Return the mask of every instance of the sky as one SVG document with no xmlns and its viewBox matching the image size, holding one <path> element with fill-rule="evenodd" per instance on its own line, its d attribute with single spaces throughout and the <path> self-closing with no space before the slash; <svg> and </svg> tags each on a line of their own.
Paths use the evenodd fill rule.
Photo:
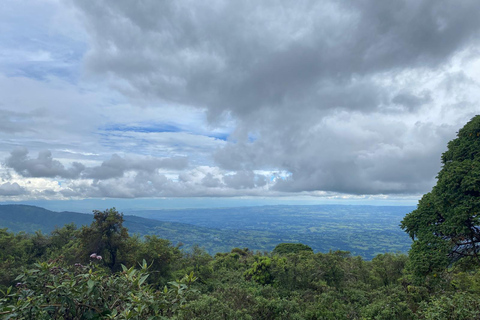
<svg viewBox="0 0 480 320">
<path fill-rule="evenodd" d="M 0 19 L 0 202 L 94 201 L 140 203 L 180 206 L 208 206 L 273 203 L 351 203 L 414 204 L 435 185 L 442 153 L 461 127 L 480 111 L 480 2 L 475 0 L 458 2 L 434 0 L 383 1 L 379 0 L 313 1 L 199 1 L 117 0 L 113 1 L 3 0 Z"/>
</svg>

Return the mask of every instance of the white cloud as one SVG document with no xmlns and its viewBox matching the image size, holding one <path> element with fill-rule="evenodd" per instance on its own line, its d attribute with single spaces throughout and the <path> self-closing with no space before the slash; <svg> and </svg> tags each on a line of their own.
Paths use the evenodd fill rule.
<svg viewBox="0 0 480 320">
<path fill-rule="evenodd" d="M 3 46 L 0 56 L 0 154 L 12 171 L 3 188 L 24 197 L 116 197 L 249 196 L 309 195 L 321 197 L 384 195 L 422 194 L 430 189 L 440 168 L 440 156 L 459 128 L 478 112 L 480 76 L 478 2 L 410 1 L 380 3 L 376 1 L 312 2 L 248 2 L 217 1 L 206 4 L 192 1 L 161 2 L 150 0 L 139 6 L 127 0 L 100 1 L 94 3 L 50 1 L 34 1 L 23 10 L 15 1 L 7 1 L 0 24 L 8 32 L 0 35 Z M 18 146 L 40 154 L 35 158 L 19 152 Z"/>
</svg>

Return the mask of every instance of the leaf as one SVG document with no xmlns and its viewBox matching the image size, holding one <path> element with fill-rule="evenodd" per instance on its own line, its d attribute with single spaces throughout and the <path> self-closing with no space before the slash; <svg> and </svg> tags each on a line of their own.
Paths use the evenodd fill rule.
<svg viewBox="0 0 480 320">
<path fill-rule="evenodd" d="M 43 308 L 45 311 L 49 312 L 53 312 L 55 311 L 57 307 L 53 306 L 47 306 Z"/>
<path fill-rule="evenodd" d="M 141 286 L 145 281 L 147 279 L 149 275 L 148 274 L 146 275 L 142 276 L 139 281 L 138 285 Z"/>
</svg>

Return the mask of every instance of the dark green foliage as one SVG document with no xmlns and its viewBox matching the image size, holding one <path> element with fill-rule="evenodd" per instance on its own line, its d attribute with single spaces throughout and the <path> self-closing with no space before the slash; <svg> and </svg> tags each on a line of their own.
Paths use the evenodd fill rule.
<svg viewBox="0 0 480 320">
<path fill-rule="evenodd" d="M 118 213 L 114 208 L 103 211 L 94 210 L 94 221 L 89 227 L 83 226 L 79 235 L 81 244 L 83 249 L 83 255 L 86 256 L 94 253 L 100 255 L 104 264 L 113 271 L 115 270 L 119 270 L 121 263 L 126 263 L 118 258 L 122 258 L 124 261 L 127 254 L 127 248 L 126 243 L 130 237 L 127 230 L 123 225 L 123 214 Z"/>
<path fill-rule="evenodd" d="M 427 277 L 432 281 L 432 275 L 438 275 L 453 263 L 457 261 L 468 257 L 470 261 L 477 265 L 480 264 L 479 250 L 480 236 L 480 116 L 476 116 L 459 131 L 456 139 L 449 142 L 448 149 L 442 156 L 442 162 L 443 166 L 437 177 L 438 179 L 436 186 L 420 200 L 417 209 L 406 216 L 402 222 L 402 227 L 412 238 L 414 242 L 410 251 L 411 266 L 417 281 L 423 281 Z"/>
<path fill-rule="evenodd" d="M 165 316 L 171 317 L 183 307 L 190 290 L 190 285 L 196 280 L 193 275 L 185 276 L 182 281 L 170 283 L 171 290 L 166 287 L 160 291 L 155 290 L 145 282 L 149 275 L 145 260 L 139 269 L 122 267 L 124 272 L 108 275 L 95 265 L 96 261 L 86 266 L 78 264 L 74 266 L 64 266 L 57 261 L 48 263 L 38 263 L 17 278 L 18 282 L 15 289 L 9 288 L 5 297 L 0 300 L 0 313 L 7 319 L 103 319 L 107 318 L 122 319 L 156 319 Z"/>
<path fill-rule="evenodd" d="M 378 257 L 374 262 L 366 262 L 357 257 L 352 257 L 346 252 L 338 251 L 325 254 L 315 254 L 310 251 L 302 251 L 298 253 L 291 253 L 283 256 L 241 255 L 234 253 L 216 255 L 213 262 L 215 266 L 213 276 L 209 279 L 213 288 L 189 302 L 179 315 L 180 319 L 414 319 L 414 308 L 418 307 L 408 290 L 400 284 L 402 266 L 407 257 L 400 255 L 387 255 Z M 244 277 L 240 277 L 243 271 Z"/>
<path fill-rule="evenodd" d="M 399 254 L 393 254 L 387 253 L 385 254 L 379 255 L 373 259 L 371 263 L 372 267 L 372 279 L 378 282 L 379 285 L 387 286 L 396 284 L 401 277 L 407 261 L 407 256 Z"/>
<path fill-rule="evenodd" d="M 369 295 L 373 302 L 365 307 L 363 308 L 363 314 L 366 319 L 391 320 L 389 319 L 407 320 L 412 319 L 414 315 L 408 304 L 408 293 L 400 287 L 396 286 L 389 286 L 373 292 Z"/>
<path fill-rule="evenodd" d="M 184 253 L 184 258 L 179 261 L 178 266 L 178 272 L 174 275 L 179 276 L 182 274 L 188 274 L 192 272 L 197 276 L 200 282 L 205 283 L 210 279 L 213 273 L 213 269 L 211 263 L 213 259 L 207 252 L 198 246 L 195 246 L 192 251 Z"/>
<path fill-rule="evenodd" d="M 279 262 L 279 259 L 273 259 L 266 257 L 256 257 L 256 260 L 250 268 L 246 270 L 244 275 L 246 280 L 252 280 L 260 284 L 264 285 L 268 284 L 272 284 L 274 280 L 274 277 L 272 273 L 272 268 L 273 270 L 275 264 Z M 272 266 L 272 259 L 274 264 Z"/>
<path fill-rule="evenodd" d="M 276 246 L 272 252 L 272 253 L 281 255 L 285 254 L 294 253 L 298 253 L 302 251 L 309 251 L 313 252 L 312 248 L 306 245 L 299 243 L 281 243 Z"/>
<path fill-rule="evenodd" d="M 151 236 L 145 238 L 129 237 L 123 242 L 119 255 L 140 263 L 140 269 L 137 262 L 119 272 L 113 272 L 98 259 L 83 265 L 74 265 L 66 256 L 72 252 L 82 252 L 82 233 L 70 224 L 64 228 L 55 230 L 49 235 L 16 235 L 3 231 L 2 238 L 5 245 L 4 258 L 8 251 L 18 265 L 15 273 L 22 275 L 16 280 L 19 285 L 10 289 L 3 287 L 5 294 L 0 300 L 0 315 L 17 319 L 150 319 L 159 319 L 171 317 L 178 319 L 406 319 L 469 319 L 476 316 L 480 286 L 480 274 L 468 270 L 452 273 L 444 279 L 443 291 L 431 294 L 426 287 L 408 284 L 409 274 L 404 274 L 407 257 L 400 254 L 382 254 L 367 262 L 344 251 L 332 251 L 328 253 L 314 253 L 310 250 L 301 250 L 284 254 L 263 253 L 237 248 L 228 253 L 219 253 L 213 258 L 198 246 L 192 252 L 183 252 L 166 240 Z M 186 273 L 190 275 L 180 281 L 173 281 Z M 39 244 L 41 249 L 33 251 L 33 243 Z M 55 255 L 59 258 L 53 261 L 45 261 Z M 30 266 L 22 273 L 19 267 Z"/>
<path fill-rule="evenodd" d="M 35 259 L 30 255 L 34 251 L 33 247 L 33 243 L 30 237 L 23 233 L 13 234 L 6 231 L 6 229 L 0 229 L 0 289 L 4 290 L 7 287 L 12 284 L 16 276 L 20 273 L 21 267 L 33 263 Z"/>
<path fill-rule="evenodd" d="M 149 265 L 149 270 L 151 274 L 149 278 L 150 281 L 161 286 L 165 284 L 171 276 L 172 268 L 172 264 L 181 258 L 181 251 L 176 247 L 172 247 L 170 241 L 156 237 L 158 236 L 146 236 L 144 242 L 136 246 L 135 253 L 135 261 L 141 261 L 145 260 Z"/>
<path fill-rule="evenodd" d="M 431 301 L 422 303 L 418 313 L 419 319 L 438 320 L 467 320 L 480 319 L 480 302 L 479 295 L 463 292 L 456 292 L 454 293 L 448 293 L 435 298 Z"/>
</svg>

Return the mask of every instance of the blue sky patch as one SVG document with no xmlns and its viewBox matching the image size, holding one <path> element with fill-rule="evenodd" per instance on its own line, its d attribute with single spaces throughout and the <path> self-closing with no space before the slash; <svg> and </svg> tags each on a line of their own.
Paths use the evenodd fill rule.
<svg viewBox="0 0 480 320">
<path fill-rule="evenodd" d="M 159 124 L 137 125 L 121 125 L 115 124 L 113 125 L 109 125 L 104 128 L 105 131 L 111 131 L 132 132 L 151 133 L 174 132 L 183 132 L 185 131 L 176 126 L 168 124 Z"/>
</svg>

